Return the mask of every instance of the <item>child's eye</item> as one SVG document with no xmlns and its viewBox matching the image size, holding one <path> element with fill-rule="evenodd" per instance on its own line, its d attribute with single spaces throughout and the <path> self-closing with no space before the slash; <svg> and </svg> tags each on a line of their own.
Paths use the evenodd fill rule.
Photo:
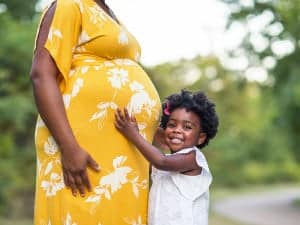
<svg viewBox="0 0 300 225">
<path fill-rule="evenodd" d="M 168 122 L 167 127 L 172 128 L 176 126 L 176 125 L 172 123 L 169 123 Z"/>
<path fill-rule="evenodd" d="M 188 129 L 188 130 L 192 129 L 192 126 L 188 125 L 186 125 L 185 124 L 184 129 Z"/>
</svg>

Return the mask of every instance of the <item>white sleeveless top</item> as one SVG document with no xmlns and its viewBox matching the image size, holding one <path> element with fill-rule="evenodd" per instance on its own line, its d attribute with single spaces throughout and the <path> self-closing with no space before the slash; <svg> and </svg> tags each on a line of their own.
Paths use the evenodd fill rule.
<svg viewBox="0 0 300 225">
<path fill-rule="evenodd" d="M 150 190 L 148 210 L 148 225 L 208 225 L 209 197 L 209 187 L 212 181 L 212 177 L 205 157 L 201 151 L 198 148 L 194 147 L 181 150 L 173 154 L 178 154 L 187 153 L 192 151 L 196 151 L 196 162 L 202 169 L 201 174 L 194 176 L 185 175 L 178 172 L 163 171 L 152 167 L 152 172 L 151 176 L 152 180 L 152 185 Z"/>
</svg>

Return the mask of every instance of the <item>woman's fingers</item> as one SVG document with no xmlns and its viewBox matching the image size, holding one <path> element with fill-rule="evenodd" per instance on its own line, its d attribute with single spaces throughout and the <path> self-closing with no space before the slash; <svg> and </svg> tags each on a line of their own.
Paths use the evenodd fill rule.
<svg viewBox="0 0 300 225">
<path fill-rule="evenodd" d="M 79 191 L 80 195 L 83 197 L 85 196 L 84 185 L 82 180 L 81 173 L 79 173 L 75 175 L 75 182 L 76 186 Z"/>
<path fill-rule="evenodd" d="M 85 171 L 79 172 L 73 172 L 67 171 L 63 172 L 64 176 L 64 181 L 66 186 L 70 188 L 73 195 L 73 196 L 77 196 L 78 191 L 83 198 L 85 195 L 85 189 L 86 187 L 88 191 L 91 191 L 91 186 L 86 169 Z"/>
<path fill-rule="evenodd" d="M 88 167 L 92 169 L 96 172 L 99 172 L 100 170 L 98 163 L 84 150 L 80 148 L 76 153 L 75 155 L 63 155 L 62 160 L 62 165 L 64 180 L 65 184 L 71 189 L 73 195 L 76 196 L 78 192 L 79 192 L 82 197 L 84 197 L 86 193 L 86 188 L 89 192 L 92 189 L 87 170 Z"/>
<path fill-rule="evenodd" d="M 63 176 L 64 182 L 66 187 L 70 187 L 70 186 L 67 173 L 63 168 Z"/>
<path fill-rule="evenodd" d="M 77 189 L 74 177 L 73 176 L 70 172 L 67 173 L 69 184 L 70 189 L 71 187 L 71 191 L 73 195 L 73 196 L 77 196 Z"/>
<path fill-rule="evenodd" d="M 87 173 L 86 169 L 85 171 L 82 172 L 81 177 L 84 184 L 88 190 L 89 191 L 91 191 L 91 186 Z"/>
<path fill-rule="evenodd" d="M 98 172 L 100 171 L 100 168 L 98 164 L 92 157 L 93 156 L 88 155 L 90 156 L 88 156 L 87 165 L 95 171 Z M 83 174 L 86 174 L 86 171 L 84 171 L 85 173 Z"/>
</svg>

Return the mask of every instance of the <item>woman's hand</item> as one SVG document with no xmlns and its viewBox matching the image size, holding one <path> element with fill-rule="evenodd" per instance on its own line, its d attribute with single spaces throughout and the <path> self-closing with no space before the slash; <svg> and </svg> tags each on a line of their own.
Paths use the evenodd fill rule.
<svg viewBox="0 0 300 225">
<path fill-rule="evenodd" d="M 65 151 L 62 151 L 62 167 L 65 185 L 71 189 L 73 195 L 76 196 L 78 191 L 83 198 L 85 195 L 85 189 L 91 192 L 91 186 L 87 172 L 87 166 L 94 170 L 98 172 L 100 170 L 98 165 L 94 159 L 84 150 L 78 146 L 77 148 L 72 148 L 72 150 L 69 149 Z"/>
</svg>

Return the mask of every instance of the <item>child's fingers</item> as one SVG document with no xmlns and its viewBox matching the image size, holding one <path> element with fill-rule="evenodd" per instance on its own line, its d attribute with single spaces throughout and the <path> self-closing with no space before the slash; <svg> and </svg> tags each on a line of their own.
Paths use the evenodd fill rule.
<svg viewBox="0 0 300 225">
<path fill-rule="evenodd" d="M 117 109 L 114 114 L 115 116 L 115 118 L 118 122 L 119 118 L 119 114 L 118 109 Z"/>
<path fill-rule="evenodd" d="M 129 115 L 129 113 L 127 109 L 125 107 L 124 109 L 124 113 L 126 120 L 133 122 L 136 122 L 136 119 L 134 115 Z"/>
<path fill-rule="evenodd" d="M 118 108 L 116 112 L 119 119 L 119 121 L 124 121 L 124 117 L 122 112 L 121 109 Z"/>
<path fill-rule="evenodd" d="M 131 120 L 130 117 L 128 110 L 125 108 L 124 109 L 124 115 L 126 120 L 129 121 Z"/>
<path fill-rule="evenodd" d="M 132 122 L 137 123 L 137 121 L 134 115 L 133 117 L 132 115 L 131 120 Z"/>
<path fill-rule="evenodd" d="M 124 126 L 124 120 L 120 119 L 119 115 L 116 113 L 115 112 L 115 116 L 116 118 L 114 122 L 114 126 L 119 130 L 121 130 Z"/>
<path fill-rule="evenodd" d="M 115 120 L 114 125 L 117 130 L 120 130 L 121 128 L 120 124 L 116 121 Z"/>
<path fill-rule="evenodd" d="M 124 119 L 122 115 L 122 113 L 120 109 L 117 109 L 115 112 L 115 124 L 119 125 L 118 126 L 119 129 L 123 124 L 124 120 Z"/>
</svg>

